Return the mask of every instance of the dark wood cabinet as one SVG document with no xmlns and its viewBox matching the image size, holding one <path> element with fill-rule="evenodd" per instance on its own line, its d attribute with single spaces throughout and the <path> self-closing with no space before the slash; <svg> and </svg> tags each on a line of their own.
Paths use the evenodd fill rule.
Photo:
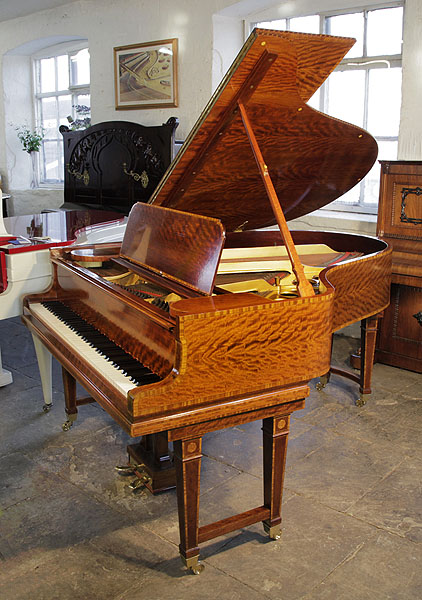
<svg viewBox="0 0 422 600">
<path fill-rule="evenodd" d="M 393 248 L 391 303 L 381 321 L 376 352 L 376 361 L 422 373 L 422 162 L 410 161 L 381 161 L 381 178 L 379 207 L 377 227 L 377 235 L 390 243 Z"/>
</svg>

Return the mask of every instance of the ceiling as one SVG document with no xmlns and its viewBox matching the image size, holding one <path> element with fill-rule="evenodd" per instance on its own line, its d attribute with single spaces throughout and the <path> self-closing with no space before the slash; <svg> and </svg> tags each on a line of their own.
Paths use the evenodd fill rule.
<svg viewBox="0 0 422 600">
<path fill-rule="evenodd" d="M 24 16 L 43 10 L 60 6 L 73 2 L 78 0 L 0 0 L 0 22 Z"/>
</svg>

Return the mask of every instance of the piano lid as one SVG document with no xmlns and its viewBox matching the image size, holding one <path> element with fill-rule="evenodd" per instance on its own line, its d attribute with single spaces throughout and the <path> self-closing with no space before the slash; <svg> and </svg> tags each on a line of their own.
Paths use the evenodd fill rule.
<svg viewBox="0 0 422 600">
<path fill-rule="evenodd" d="M 312 109 L 306 103 L 354 43 L 354 39 L 290 32 L 254 29 L 150 200 L 153 204 L 221 219 L 227 231 L 261 228 L 275 224 L 276 220 L 265 190 L 238 107 L 240 101 L 244 106 L 286 219 L 293 219 L 313 211 L 335 200 L 359 182 L 369 170 L 377 157 L 377 143 L 366 131 Z"/>
</svg>

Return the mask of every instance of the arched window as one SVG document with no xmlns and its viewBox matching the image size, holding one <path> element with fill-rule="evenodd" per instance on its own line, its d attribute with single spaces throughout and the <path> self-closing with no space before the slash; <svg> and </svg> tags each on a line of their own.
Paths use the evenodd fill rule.
<svg viewBox="0 0 422 600">
<path fill-rule="evenodd" d="M 35 119 L 37 126 L 43 129 L 45 134 L 39 156 L 40 184 L 59 184 L 63 182 L 64 169 L 63 160 L 63 141 L 59 129 L 60 125 L 67 125 L 76 128 L 81 128 L 89 124 L 90 116 L 90 75 L 89 52 L 86 41 L 76 44 L 61 44 L 44 49 L 33 56 L 35 103 Z"/>
<path fill-rule="evenodd" d="M 251 28 L 255 26 L 263 28 L 297 31 L 309 33 L 323 33 L 356 38 L 357 42 L 325 83 L 309 101 L 311 106 L 328 114 L 367 129 L 377 139 L 379 150 L 379 159 L 396 160 L 397 156 L 401 98 L 403 7 L 403 2 L 396 2 L 365 9 L 361 8 L 251 23 Z M 377 162 L 362 182 L 326 208 L 360 212 L 376 213 L 377 209 L 379 190 L 379 166 Z"/>
</svg>

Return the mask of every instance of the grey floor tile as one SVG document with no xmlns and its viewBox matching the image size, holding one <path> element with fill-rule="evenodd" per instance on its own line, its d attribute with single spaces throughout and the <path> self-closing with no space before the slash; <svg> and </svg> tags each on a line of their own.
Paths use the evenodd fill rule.
<svg viewBox="0 0 422 600">
<path fill-rule="evenodd" d="M 59 548 L 65 548 L 92 538 L 122 526 L 126 526 L 132 522 L 129 515 L 124 515 L 89 496 L 72 485 L 61 480 L 53 474 L 49 474 L 47 479 L 43 481 L 42 493 L 38 493 L 3 510 L 0 518 L 1 528 L 0 551 L 7 558 L 41 547 L 48 551 Z M 2 540 L 6 542 L 7 548 L 1 549 Z"/>
<path fill-rule="evenodd" d="M 416 544 L 387 533 L 380 532 L 372 538 L 359 544 L 358 548 L 353 552 L 322 582 L 310 593 L 305 596 L 302 600 L 384 600 L 388 599 L 401 600 L 416 600 L 421 597 L 422 583 L 422 571 L 420 567 L 422 559 L 422 548 L 420 544 Z"/>
<path fill-rule="evenodd" d="M 421 485 L 422 461 L 414 458 L 406 458 L 389 474 L 374 486 L 348 510 L 349 513 L 378 527 L 395 533 L 416 542 L 422 542 L 422 504 Z"/>
<path fill-rule="evenodd" d="M 69 432 L 63 433 L 64 407 L 60 366 L 53 360 L 54 405 L 49 414 L 42 413 L 42 392 L 30 334 L 18 319 L 0 321 L 0 343 L 13 371 L 14 384 L 0 389 L 0 600 L 69 600 L 122 600 L 207 598 L 301 600 L 414 600 L 420 588 L 420 512 L 418 484 L 421 463 L 422 375 L 375 364 L 372 396 L 365 407 L 357 408 L 358 384 L 335 376 L 321 393 L 315 390 L 315 379 L 304 409 L 292 415 L 283 506 L 283 538 L 278 542 L 269 541 L 260 523 L 202 544 L 201 555 L 206 568 L 199 578 L 186 572 L 178 555 L 179 532 L 175 490 L 155 496 L 145 492 L 134 495 L 127 486 L 131 479 L 117 476 L 113 466 L 126 461 L 126 444 L 134 441 L 97 405 L 81 406 L 77 422 Z M 262 423 L 254 422 L 205 436 L 201 475 L 200 520 L 203 525 L 262 504 Z M 346 367 L 349 351 L 358 347 L 358 340 L 335 336 L 334 362 Z"/>
<path fill-rule="evenodd" d="M 301 497 L 293 495 L 283 504 L 283 532 L 280 540 L 272 541 L 262 535 L 262 527 L 258 525 L 252 526 L 235 537 L 219 552 L 205 557 L 207 562 L 236 578 L 270 598 L 286 600 L 296 600 L 306 595 L 327 576 L 365 541 L 370 540 L 374 535 L 374 530 L 369 525 Z"/>
<path fill-rule="evenodd" d="M 292 490 L 338 510 L 344 511 L 384 478 L 405 456 L 404 450 L 397 448 L 395 453 L 391 453 L 391 446 L 387 444 L 375 444 L 338 435 L 325 434 L 323 443 L 320 447 L 303 458 L 295 462 L 293 468 L 288 469 L 285 480 L 285 485 Z"/>
</svg>

